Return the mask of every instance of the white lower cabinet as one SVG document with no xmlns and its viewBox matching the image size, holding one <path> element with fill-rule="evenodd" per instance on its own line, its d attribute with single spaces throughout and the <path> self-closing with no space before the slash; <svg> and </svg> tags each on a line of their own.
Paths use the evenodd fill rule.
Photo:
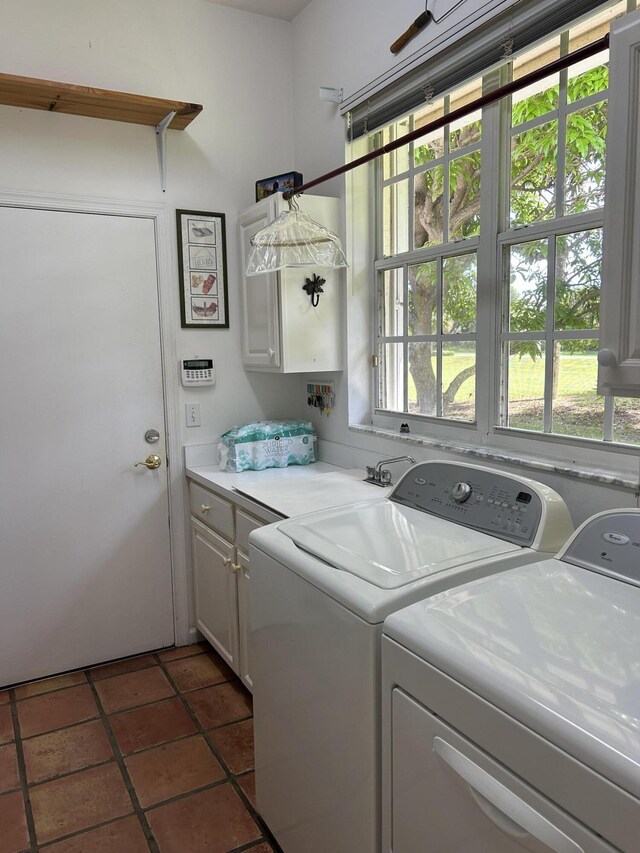
<svg viewBox="0 0 640 853">
<path fill-rule="evenodd" d="M 236 673 L 248 689 L 252 691 L 249 612 L 249 589 L 250 571 L 248 553 L 250 531 L 276 519 L 271 514 L 263 518 L 255 517 L 222 496 L 191 481 L 190 486 L 192 559 L 195 616 L 197 628 Z"/>
<path fill-rule="evenodd" d="M 239 649 L 237 607 L 237 586 L 233 568 L 235 564 L 235 547 L 207 528 L 200 522 L 192 518 L 192 553 L 196 626 L 220 654 L 234 671 L 239 672 Z"/>
</svg>

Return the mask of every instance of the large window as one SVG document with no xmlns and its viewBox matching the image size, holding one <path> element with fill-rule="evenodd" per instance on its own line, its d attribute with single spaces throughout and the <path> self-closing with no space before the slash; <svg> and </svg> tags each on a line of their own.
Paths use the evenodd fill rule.
<svg viewBox="0 0 640 853">
<path fill-rule="evenodd" d="M 596 395 L 607 118 L 608 57 L 606 51 L 519 92 L 482 113 L 472 114 L 382 158 L 378 173 L 379 225 L 377 339 L 377 410 L 436 419 L 468 428 L 494 429 L 640 444 L 640 404 Z M 629 4 L 622 1 L 542 44 L 537 45 L 485 78 L 476 80 L 382 130 L 383 143 L 447 114 L 505 80 L 515 79 L 606 33 L 613 18 L 627 11 Z"/>
</svg>

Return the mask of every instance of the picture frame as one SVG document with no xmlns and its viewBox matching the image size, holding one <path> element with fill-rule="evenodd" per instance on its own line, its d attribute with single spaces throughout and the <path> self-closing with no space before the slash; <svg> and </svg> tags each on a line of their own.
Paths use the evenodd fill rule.
<svg viewBox="0 0 640 853">
<path fill-rule="evenodd" d="M 301 173 L 293 171 L 285 173 L 267 178 L 256 180 L 256 201 L 259 201 L 277 192 L 283 192 L 293 190 L 303 184 L 303 177 Z"/>
<path fill-rule="evenodd" d="M 177 227 L 181 321 L 182 328 L 229 328 L 225 215 L 221 213 L 177 209 L 176 213 Z"/>
</svg>

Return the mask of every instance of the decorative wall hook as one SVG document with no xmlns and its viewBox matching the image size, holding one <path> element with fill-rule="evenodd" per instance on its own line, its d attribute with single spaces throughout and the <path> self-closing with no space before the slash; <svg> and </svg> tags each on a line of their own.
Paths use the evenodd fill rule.
<svg viewBox="0 0 640 853">
<path fill-rule="evenodd" d="M 305 292 L 310 296 L 312 306 L 317 307 L 319 303 L 319 296 L 323 291 L 322 285 L 327 281 L 316 274 L 314 274 L 312 279 L 306 278 L 305 283 L 302 287 Z"/>
</svg>

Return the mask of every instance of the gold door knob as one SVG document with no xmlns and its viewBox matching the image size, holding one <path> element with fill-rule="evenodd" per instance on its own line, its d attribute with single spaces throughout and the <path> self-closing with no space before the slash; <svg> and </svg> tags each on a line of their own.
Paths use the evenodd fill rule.
<svg viewBox="0 0 640 853">
<path fill-rule="evenodd" d="M 145 461 L 139 462 L 134 463 L 134 467 L 142 466 L 146 466 L 148 469 L 152 470 L 156 469 L 160 467 L 162 463 L 161 459 L 157 454 L 152 454 L 147 457 Z"/>
</svg>

